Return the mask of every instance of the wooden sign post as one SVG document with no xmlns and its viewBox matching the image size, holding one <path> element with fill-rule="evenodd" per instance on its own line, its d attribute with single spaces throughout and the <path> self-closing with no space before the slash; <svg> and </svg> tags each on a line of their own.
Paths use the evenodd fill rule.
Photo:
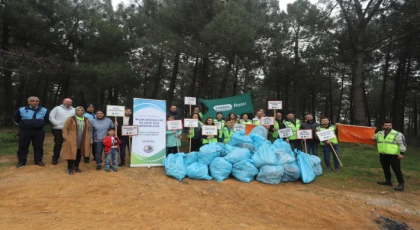
<svg viewBox="0 0 420 230">
<path fill-rule="evenodd" d="M 138 134 L 138 126 L 136 125 L 130 125 L 126 126 L 121 126 L 121 136 L 128 136 L 129 146 L 129 158 L 131 162 L 131 152 L 132 148 L 131 141 L 132 136 L 137 136 Z"/>
<path fill-rule="evenodd" d="M 297 130 L 297 139 L 299 139 L 304 141 L 305 153 L 307 153 L 307 147 L 306 140 L 309 139 L 313 139 L 312 130 L 313 129 L 304 129 L 302 130 Z"/>
</svg>

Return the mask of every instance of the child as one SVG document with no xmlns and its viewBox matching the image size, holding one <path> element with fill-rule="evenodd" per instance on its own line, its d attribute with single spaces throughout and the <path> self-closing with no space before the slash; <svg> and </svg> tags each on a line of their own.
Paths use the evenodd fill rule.
<svg viewBox="0 0 420 230">
<path fill-rule="evenodd" d="M 105 156 L 106 154 L 105 165 L 105 170 L 106 172 L 110 172 L 110 162 L 112 156 L 113 169 L 114 173 L 118 171 L 118 152 L 119 146 L 121 143 L 120 139 L 116 136 L 115 137 L 115 132 L 114 128 L 109 128 L 108 131 L 108 136 L 105 137 L 103 141 Z"/>
<path fill-rule="evenodd" d="M 219 135 L 221 142 L 225 144 L 229 142 L 231 137 L 234 133 L 234 131 L 232 126 L 232 122 L 230 121 L 226 121 L 226 125 L 222 130 Z"/>
<path fill-rule="evenodd" d="M 177 148 L 177 147 L 181 146 L 181 138 L 182 130 L 167 130 L 166 133 L 167 147 L 167 151 L 166 155 L 167 157 L 169 153 L 178 153 Z M 168 121 L 172 121 L 174 120 L 174 116 L 169 115 L 167 119 Z"/>
<path fill-rule="evenodd" d="M 192 152 L 197 151 L 198 153 L 200 146 L 201 148 L 201 129 L 202 123 L 199 121 L 198 127 L 194 128 L 192 128 L 184 127 L 184 133 L 188 134 L 187 135 L 187 138 L 191 139 L 191 150 Z M 195 113 L 193 113 L 191 117 L 192 119 L 196 119 L 199 120 L 199 114 Z"/>
<path fill-rule="evenodd" d="M 220 135 L 218 135 L 219 131 L 218 131 L 217 135 L 213 136 L 215 135 L 202 135 L 202 145 L 207 144 L 211 142 L 218 142 L 218 138 L 216 138 Z M 203 125 L 215 125 L 212 117 L 208 117 L 205 121 Z"/>
</svg>

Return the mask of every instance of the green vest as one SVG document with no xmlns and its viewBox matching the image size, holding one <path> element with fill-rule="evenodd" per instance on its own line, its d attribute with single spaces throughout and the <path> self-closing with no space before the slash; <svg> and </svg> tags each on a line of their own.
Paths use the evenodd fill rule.
<svg viewBox="0 0 420 230">
<path fill-rule="evenodd" d="M 239 123 L 242 124 L 252 124 L 252 121 L 251 120 L 247 120 L 246 122 L 242 119 L 241 118 Z"/>
<path fill-rule="evenodd" d="M 225 126 L 221 132 L 220 132 L 219 136 L 220 140 L 223 136 L 224 138 L 224 139 L 223 143 L 225 144 L 230 141 L 231 136 L 234 134 L 234 131 L 232 127 L 229 133 L 227 126 L 226 128 Z"/>
<path fill-rule="evenodd" d="M 202 143 L 204 144 L 208 144 L 210 142 L 211 143 L 215 142 L 216 144 L 218 142 L 217 137 L 213 137 L 215 138 L 211 138 L 210 140 L 206 138 L 203 138 Z"/>
<path fill-rule="evenodd" d="M 274 130 L 272 134 L 273 138 L 277 139 L 279 135 L 278 136 L 279 125 L 278 121 L 275 121 L 274 128 Z"/>
<path fill-rule="evenodd" d="M 301 121 L 298 119 L 296 119 L 296 126 L 291 122 L 285 120 L 284 122 L 283 122 L 286 127 L 287 128 L 291 128 L 293 132 L 293 136 L 289 136 L 288 139 L 291 140 L 296 140 L 297 138 L 297 130 L 299 130 L 301 125 Z"/>
<path fill-rule="evenodd" d="M 200 112 L 198 113 L 199 117 L 199 120 L 202 120 L 203 116 L 202 112 Z"/>
<path fill-rule="evenodd" d="M 214 122 L 221 122 L 221 128 L 223 129 L 225 126 L 225 120 L 221 119 L 223 120 L 219 120 L 215 119 Z"/>
<path fill-rule="evenodd" d="M 388 154 L 397 155 L 400 153 L 399 148 L 399 146 L 396 141 L 397 137 L 401 134 L 400 133 L 394 130 L 390 130 L 392 131 L 384 138 L 384 131 L 381 131 L 377 133 L 377 138 L 376 138 L 378 150 L 379 153 Z"/>
<path fill-rule="evenodd" d="M 338 144 L 338 140 L 336 136 L 335 138 L 329 140 L 335 145 Z M 318 131 L 328 130 L 326 128 L 319 126 L 315 129 Z M 332 125 L 331 125 L 330 126 L 328 129 L 332 130 L 335 134 L 336 126 Z M 324 142 L 320 142 L 321 147 L 322 146 L 326 144 Z"/>
<path fill-rule="evenodd" d="M 191 134 L 187 134 L 187 138 L 189 139 L 194 137 L 195 133 L 194 128 L 191 128 L 189 130 L 191 129 Z M 202 125 L 202 122 L 201 121 L 197 121 L 199 122 L 199 127 L 203 126 Z"/>
<path fill-rule="evenodd" d="M 252 123 L 254 123 L 254 125 L 260 125 L 260 120 L 256 120 Z"/>
</svg>

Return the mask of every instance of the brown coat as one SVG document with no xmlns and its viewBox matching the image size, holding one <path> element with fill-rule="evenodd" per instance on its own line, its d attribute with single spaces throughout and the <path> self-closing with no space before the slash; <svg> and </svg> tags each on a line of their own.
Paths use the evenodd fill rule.
<svg viewBox="0 0 420 230">
<path fill-rule="evenodd" d="M 72 116 L 67 119 L 63 127 L 62 132 L 64 140 L 60 155 L 63 159 L 72 160 L 76 160 L 77 148 L 77 135 L 78 131 L 76 117 Z M 81 149 L 81 155 L 87 157 L 89 156 L 91 148 L 90 141 L 90 124 L 89 119 L 85 117 L 84 120 L 85 124 L 84 128 L 82 144 Z"/>
</svg>

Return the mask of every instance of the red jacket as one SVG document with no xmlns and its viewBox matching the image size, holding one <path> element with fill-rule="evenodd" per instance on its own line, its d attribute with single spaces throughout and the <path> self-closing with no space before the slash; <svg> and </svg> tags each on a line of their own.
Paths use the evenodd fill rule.
<svg viewBox="0 0 420 230">
<path fill-rule="evenodd" d="M 112 143 L 112 139 L 111 136 L 106 136 L 103 141 L 104 148 L 104 152 L 107 154 L 111 153 L 110 152 L 111 147 L 115 145 Z M 117 145 L 116 145 L 119 150 L 119 146 L 121 143 L 120 139 L 116 136 L 113 137 L 117 140 Z"/>
</svg>

